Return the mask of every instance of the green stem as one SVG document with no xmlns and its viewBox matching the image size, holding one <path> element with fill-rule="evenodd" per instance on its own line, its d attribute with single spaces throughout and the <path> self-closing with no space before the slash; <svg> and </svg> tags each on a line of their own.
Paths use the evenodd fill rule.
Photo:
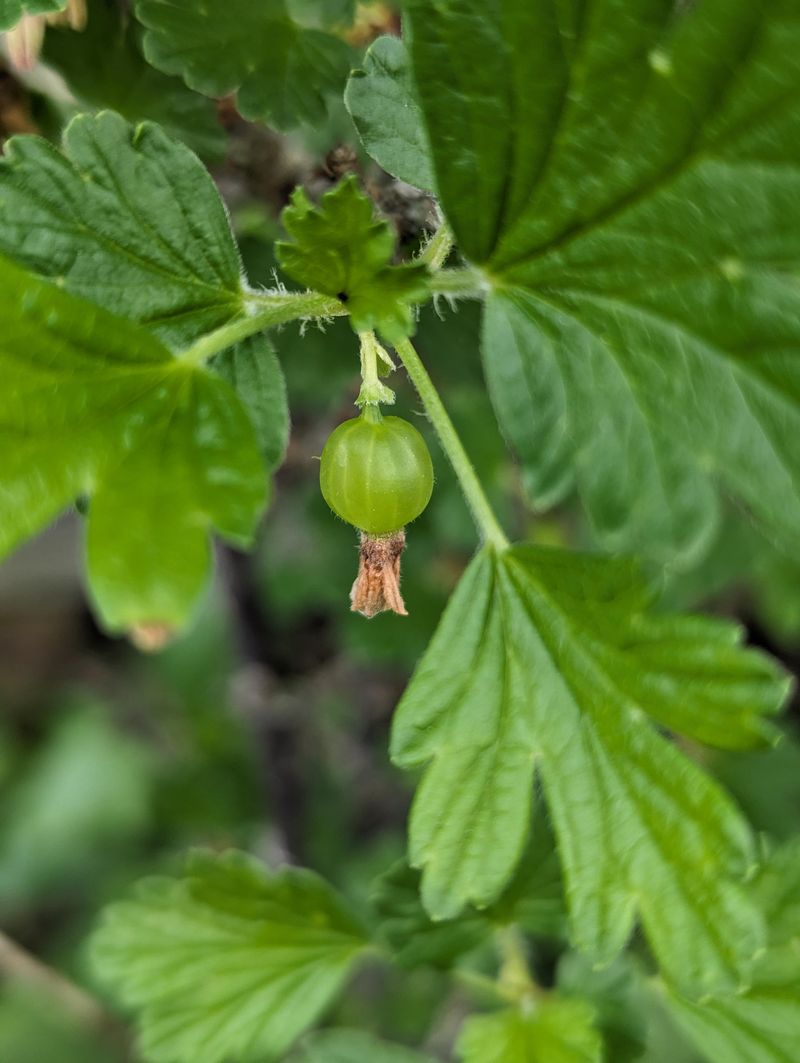
<svg viewBox="0 0 800 1063">
<path fill-rule="evenodd" d="M 394 345 L 417 391 L 445 452 L 456 474 L 479 531 L 484 539 L 502 551 L 509 547 L 509 542 L 493 511 L 465 449 L 430 377 L 412 343 L 405 338 Z"/>
<path fill-rule="evenodd" d="M 517 997 L 498 982 L 485 975 L 463 968 L 455 968 L 451 971 L 453 979 L 466 987 L 483 995 L 510 1003 L 516 1003 Z"/>
<path fill-rule="evenodd" d="M 180 360 L 192 365 L 203 365 L 216 354 L 265 329 L 299 319 L 334 317 L 346 314 L 347 310 L 338 299 L 312 291 L 299 293 L 252 295 L 246 301 L 250 312 L 247 317 L 239 317 L 202 337 L 180 355 Z"/>
<path fill-rule="evenodd" d="M 442 294 L 465 298 L 483 298 L 488 290 L 488 285 L 485 277 L 481 272 L 471 267 L 441 270 L 432 274 L 429 280 L 431 293 Z"/>
<path fill-rule="evenodd" d="M 427 265 L 431 271 L 437 271 L 441 269 L 449 256 L 455 242 L 454 235 L 446 221 L 442 223 L 419 254 L 416 260 Z"/>
</svg>

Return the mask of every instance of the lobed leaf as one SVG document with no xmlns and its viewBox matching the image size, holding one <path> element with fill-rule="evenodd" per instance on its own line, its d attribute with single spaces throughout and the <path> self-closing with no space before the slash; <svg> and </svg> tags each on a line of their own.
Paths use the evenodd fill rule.
<svg viewBox="0 0 800 1063">
<path fill-rule="evenodd" d="M 320 29 L 303 27 L 292 20 L 285 0 L 211 0 L 199 7 L 193 0 L 138 0 L 135 13 L 147 28 L 143 47 L 148 60 L 161 71 L 182 76 L 190 88 L 210 96 L 221 97 L 236 91 L 238 111 L 248 119 L 266 121 L 280 128 L 289 128 L 301 122 L 315 123 L 325 117 L 327 96 L 342 91 L 350 65 L 350 50 L 344 41 Z"/>
<path fill-rule="evenodd" d="M 181 878 L 152 878 L 141 881 L 132 899 L 108 907 L 92 942 L 93 961 L 102 979 L 117 989 L 123 1001 L 140 1012 L 142 1054 L 153 1063 L 222 1063 L 234 1057 L 238 1063 L 260 1063 L 281 1058 L 300 1034 L 313 1023 L 337 994 L 366 944 L 363 927 L 353 919 L 331 887 L 312 872 L 293 868 L 270 874 L 260 863 L 240 853 L 216 854 L 199 851 L 192 855 Z"/>
<path fill-rule="evenodd" d="M 158 126 L 146 122 L 134 128 L 111 111 L 95 116 L 77 116 L 65 130 L 62 152 L 40 137 L 27 135 L 10 138 L 0 165 L 0 251 L 71 292 L 145 325 L 166 342 L 182 345 L 223 324 L 241 312 L 243 303 L 241 265 L 225 209 L 207 171 L 190 149 L 168 137 Z"/>
<path fill-rule="evenodd" d="M 106 0 L 89 0 L 87 24 L 79 33 L 56 27 L 48 29 L 44 42 L 43 57 L 46 63 L 60 72 L 80 102 L 99 109 L 113 109 L 133 124 L 146 120 L 156 122 L 170 135 L 180 140 L 203 157 L 217 160 L 225 154 L 226 138 L 214 104 L 192 92 L 178 78 L 171 78 L 158 71 L 145 60 L 141 50 L 141 27 L 130 15 Z"/>
<path fill-rule="evenodd" d="M 103 621 L 114 630 L 142 623 L 178 626 L 186 621 L 209 574 L 209 535 L 213 529 L 237 544 L 249 543 L 266 498 L 266 477 L 251 421 L 229 385 L 203 369 L 178 361 L 151 333 L 0 261 L 0 277 L 5 295 L 0 316 L 0 366 L 5 386 L 0 403 L 0 444 L 5 455 L 0 473 L 0 557 L 43 527 L 80 496 L 89 496 L 88 553 L 90 588 Z"/>
<path fill-rule="evenodd" d="M 653 727 L 652 723 L 733 749 L 768 739 L 773 732 L 766 718 L 778 710 L 789 683 L 769 658 L 738 646 L 742 633 L 730 624 L 691 617 L 656 616 L 647 611 L 651 594 L 633 564 L 520 545 L 501 555 L 485 547 L 468 568 L 399 706 L 392 731 L 392 757 L 403 768 L 428 766 L 412 807 L 409 860 L 423 870 L 422 893 L 427 910 L 436 918 L 454 917 L 468 902 L 483 908 L 495 902 L 519 860 L 528 830 L 531 785 L 538 773 L 554 826 L 561 857 L 573 936 L 578 946 L 605 962 L 624 946 L 637 911 L 662 969 L 690 995 L 739 984 L 761 942 L 760 918 L 738 882 L 754 862 L 750 835 L 741 817 L 714 783 Z"/>
<path fill-rule="evenodd" d="M 337 297 L 347 304 L 353 327 L 358 332 L 377 329 L 391 342 L 414 331 L 411 304 L 425 299 L 428 291 L 426 266 L 410 264 L 395 266 L 390 264 L 394 253 L 395 237 L 387 222 L 375 216 L 373 203 L 360 191 L 355 177 L 350 177 L 324 195 L 319 206 L 314 208 L 302 189 L 296 189 L 290 206 L 283 211 L 282 220 L 291 240 L 276 243 L 275 248 L 280 266 L 294 280 L 310 288 Z"/>
<path fill-rule="evenodd" d="M 485 321 L 484 358 L 489 386 L 503 430 L 523 458 L 534 503 L 544 509 L 565 495 L 573 476 L 599 539 L 613 549 L 633 547 L 657 557 L 693 561 L 707 548 L 717 516 L 715 493 L 718 485 L 743 502 L 786 545 L 796 542 L 800 526 L 800 297 L 794 274 L 800 258 L 800 172 L 794 147 L 800 127 L 800 13 L 793 0 L 705 0 L 676 9 L 675 0 L 596 0 L 592 3 L 507 0 L 488 6 L 480 0 L 409 0 L 414 77 L 430 140 L 441 201 L 465 255 L 484 269 L 492 288 Z"/>
<path fill-rule="evenodd" d="M 792 1063 L 800 1041 L 800 875 L 800 844 L 796 839 L 774 852 L 754 887 L 769 926 L 769 947 L 756 964 L 752 984 L 744 994 L 695 1003 L 675 992 L 667 992 L 667 1001 L 673 1013 L 707 1059 L 711 1061 L 723 1059 L 732 1063 Z"/>
</svg>

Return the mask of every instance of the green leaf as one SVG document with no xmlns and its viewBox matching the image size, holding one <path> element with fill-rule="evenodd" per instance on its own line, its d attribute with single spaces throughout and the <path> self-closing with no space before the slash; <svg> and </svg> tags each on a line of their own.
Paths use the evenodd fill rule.
<svg viewBox="0 0 800 1063">
<path fill-rule="evenodd" d="M 314 207 L 302 189 L 295 189 L 291 205 L 284 210 L 282 219 L 291 241 L 275 244 L 280 266 L 291 278 L 307 287 L 339 298 L 347 304 L 353 327 L 358 332 L 378 328 L 389 343 L 414 331 L 411 304 L 427 297 L 427 268 L 412 264 L 390 265 L 394 251 L 395 237 L 387 222 L 377 217 L 371 200 L 361 192 L 355 177 L 349 177 L 323 196 L 319 207 Z"/>
<path fill-rule="evenodd" d="M 594 1011 L 587 1003 L 551 996 L 535 1003 L 530 1013 L 515 1009 L 469 1018 L 464 1025 L 457 1044 L 458 1058 L 465 1063 L 601 1063 L 603 1052 L 601 1037 L 593 1025 Z"/>
<path fill-rule="evenodd" d="M 165 76 L 146 62 L 140 48 L 140 28 L 130 16 L 122 17 L 122 8 L 105 0 L 89 0 L 87 25 L 80 33 L 56 27 L 47 31 L 42 54 L 46 63 L 58 70 L 81 102 L 100 109 L 111 108 L 133 123 L 148 120 L 159 123 L 168 134 L 181 140 L 202 156 L 216 160 L 224 155 L 226 140 L 213 103 L 192 92 L 178 79 Z"/>
<path fill-rule="evenodd" d="M 229 383 L 250 415 L 267 469 L 273 470 L 282 463 L 288 442 L 289 430 L 289 415 L 285 382 L 280 363 L 268 339 L 262 335 L 250 338 L 217 356 L 211 364 L 211 368 Z"/>
<path fill-rule="evenodd" d="M 640 1058 L 645 1050 L 647 1033 L 646 1010 L 651 998 L 646 995 L 643 984 L 629 954 L 624 954 L 608 967 L 599 968 L 591 963 L 585 955 L 569 951 L 560 957 L 557 970 L 557 986 L 560 993 L 571 998 L 582 998 L 595 1009 L 594 1023 L 602 1035 L 605 1048 L 604 1058 L 615 1063 L 629 1063 Z"/>
<path fill-rule="evenodd" d="M 419 893 L 420 873 L 400 860 L 377 880 L 370 899 L 373 907 L 380 920 L 379 933 L 391 950 L 393 958 L 400 966 L 411 969 L 423 966 L 432 966 L 446 969 L 452 966 L 459 957 L 479 946 L 489 935 L 492 927 L 486 917 L 470 908 L 457 919 L 433 922 L 422 905 Z"/>
<path fill-rule="evenodd" d="M 420 894 L 421 874 L 401 860 L 376 880 L 370 900 L 379 921 L 378 933 L 391 951 L 395 962 L 408 969 L 427 965 L 445 969 L 452 967 L 460 957 L 481 945 L 497 928 L 514 924 L 533 934 L 550 937 L 563 935 L 566 922 L 560 868 L 552 834 L 539 807 L 536 807 L 529 841 L 513 877 L 498 900 L 491 907 L 480 910 L 468 907 L 457 919 L 433 920 L 423 906 Z"/>
<path fill-rule="evenodd" d="M 64 135 L 63 153 L 39 137 L 25 135 L 9 139 L 0 168 L 0 250 L 41 276 L 52 278 L 59 286 L 126 317 L 147 325 L 167 343 L 184 344 L 228 321 L 242 310 L 241 266 L 225 209 L 207 171 L 187 147 L 171 139 L 157 126 L 147 123 L 134 128 L 113 112 L 105 112 L 96 117 L 80 116 L 71 122 Z"/>
<path fill-rule="evenodd" d="M 299 23 L 305 25 L 319 25 L 325 27 L 346 27 L 351 25 L 354 19 L 356 10 L 356 0 L 288 0 L 288 8 L 290 17 Z"/>
<path fill-rule="evenodd" d="M 363 68 L 352 71 L 345 94 L 345 102 L 366 151 L 388 173 L 420 189 L 435 191 L 435 179 L 426 129 L 413 85 L 408 53 L 402 41 L 395 37 L 383 36 L 374 42 L 364 57 Z"/>
<path fill-rule="evenodd" d="M 793 275 L 800 256 L 800 174 L 794 148 L 800 128 L 800 12 L 793 0 L 706 0 L 677 9 L 674 0 L 600 0 L 590 5 L 513 0 L 487 7 L 483 0 L 410 0 L 414 74 L 432 148 L 441 201 L 464 255 L 484 268 L 491 287 L 484 342 L 487 375 L 501 425 L 526 464 L 534 502 L 545 508 L 564 493 L 570 466 L 599 538 L 613 548 L 631 545 L 660 557 L 696 558 L 708 543 L 715 518 L 713 492 L 719 485 L 746 504 L 787 545 L 796 543 L 800 527 L 800 293 Z"/>
<path fill-rule="evenodd" d="M 435 1063 L 434 1058 L 402 1046 L 388 1043 L 377 1039 L 370 1034 L 359 1030 L 340 1030 L 336 1029 L 321 1032 L 312 1036 L 304 1047 L 304 1051 L 300 1057 L 301 1063 Z"/>
<path fill-rule="evenodd" d="M 102 979 L 117 989 L 123 1001 L 140 1012 L 142 1054 L 153 1063 L 224 1063 L 234 1057 L 238 1063 L 260 1063 L 281 1058 L 298 1036 L 313 1023 L 337 994 L 366 943 L 362 927 L 352 918 L 332 889 L 314 873 L 292 868 L 271 875 L 256 861 L 236 851 L 221 855 L 199 852 L 191 857 L 182 878 L 153 878 L 142 881 L 132 899 L 108 907 L 93 940 L 93 961 Z"/>
<path fill-rule="evenodd" d="M 0 438 L 5 456 L 0 473 L 0 557 L 39 530 L 81 495 L 91 496 L 88 537 L 91 590 L 102 618 L 113 629 L 140 623 L 179 625 L 187 619 L 209 572 L 208 537 L 213 528 L 237 544 L 249 542 L 266 500 L 265 474 L 251 421 L 228 384 L 205 370 L 179 361 L 149 332 L 20 271 L 10 263 L 0 262 L 4 298 L 0 319 L 0 367 L 5 387 L 0 404 Z"/>
<path fill-rule="evenodd" d="M 761 941 L 759 918 L 736 881 L 753 863 L 750 835 L 743 821 L 716 785 L 651 726 L 651 722 L 727 748 L 747 747 L 772 735 L 765 717 L 778 710 L 789 684 L 770 659 L 740 647 L 741 631 L 726 622 L 691 617 L 655 616 L 646 611 L 652 595 L 633 564 L 520 545 L 500 555 L 486 546 L 466 571 L 396 713 L 391 756 L 403 768 L 428 766 L 412 808 L 409 859 L 423 870 L 423 901 L 434 918 L 454 917 L 468 902 L 484 908 L 497 898 L 519 860 L 529 826 L 529 794 L 535 773 L 539 775 L 559 845 L 574 939 L 579 947 L 606 961 L 624 946 L 637 911 L 662 968 L 690 994 L 737 983 Z"/>
<path fill-rule="evenodd" d="M 55 12 L 62 10 L 66 7 L 67 0 L 0 0 L 0 30 L 6 30 L 14 26 L 24 15 Z"/>
<path fill-rule="evenodd" d="M 350 67 L 350 50 L 343 40 L 318 29 L 301 27 L 291 20 L 285 0 L 210 0 L 200 8 L 194 0 L 139 0 L 135 11 L 148 30 L 144 39 L 144 53 L 151 63 L 168 74 L 179 74 L 193 90 L 218 98 L 237 90 L 237 108 L 245 118 L 268 122 L 280 128 L 290 128 L 300 122 L 317 123 L 325 117 L 327 95 L 341 93 Z"/>
<path fill-rule="evenodd" d="M 800 842 L 796 839 L 774 853 L 757 881 L 755 889 L 769 924 L 769 949 L 758 959 L 751 986 L 744 994 L 695 1003 L 675 993 L 666 993 L 669 1006 L 681 1024 L 710 1063 L 720 1059 L 730 1063 L 793 1063 L 800 1043 L 800 905 Z"/>
</svg>

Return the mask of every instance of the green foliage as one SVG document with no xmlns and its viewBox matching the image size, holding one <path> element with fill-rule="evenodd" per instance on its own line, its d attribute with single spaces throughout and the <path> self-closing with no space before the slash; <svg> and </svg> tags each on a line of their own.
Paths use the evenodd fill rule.
<svg viewBox="0 0 800 1063">
<path fill-rule="evenodd" d="M 435 190 L 435 179 L 430 158 L 430 149 L 419 105 L 414 92 L 407 51 L 402 41 L 397 38 L 385 36 L 375 41 L 364 57 L 363 68 L 352 73 L 346 89 L 345 100 L 361 141 L 367 151 L 388 173 L 421 189 Z"/>
<path fill-rule="evenodd" d="M 0 0 L 0 30 L 5 30 L 13 27 L 25 14 L 33 14 L 55 12 L 63 9 L 66 5 L 66 0 Z"/>
<path fill-rule="evenodd" d="M 398 862 L 376 881 L 371 898 L 372 907 L 379 919 L 379 935 L 392 952 L 395 962 L 407 968 L 429 965 L 446 969 L 453 966 L 456 961 L 488 940 L 496 928 L 515 924 L 534 934 L 546 937 L 563 936 L 566 926 L 561 876 L 554 840 L 540 808 L 536 808 L 529 841 L 515 873 L 500 897 L 491 907 L 480 910 L 468 908 L 454 920 L 432 920 L 423 905 L 420 895 L 420 873 L 403 861 Z"/>
<path fill-rule="evenodd" d="M 301 188 L 297 189 L 281 218 L 292 242 L 277 242 L 276 251 L 280 266 L 292 279 L 308 287 L 339 298 L 346 304 L 354 329 L 359 332 L 378 328 L 390 343 L 413 331 L 411 304 L 427 297 L 426 268 L 419 265 L 391 266 L 395 240 L 388 223 L 376 216 L 373 204 L 360 190 L 355 178 L 348 178 L 326 194 L 316 209 Z"/>
<path fill-rule="evenodd" d="M 178 79 L 165 76 L 147 63 L 140 49 L 140 29 L 133 18 L 123 18 L 121 6 L 107 0 L 89 0 L 87 24 L 81 32 L 56 28 L 49 29 L 45 38 L 43 53 L 45 61 L 59 71 L 81 103 L 100 109 L 111 108 L 133 123 L 148 120 L 160 123 L 167 133 L 181 140 L 205 158 L 217 159 L 224 153 L 225 139 L 213 104 L 192 92 Z"/>
<path fill-rule="evenodd" d="M 126 1003 L 141 1010 L 142 1052 L 153 1063 L 222 1063 L 234 1056 L 241 1063 L 278 1059 L 317 1017 L 340 988 L 365 945 L 364 932 L 331 889 L 313 873 L 291 869 L 268 875 L 259 863 L 236 852 L 220 855 L 198 852 L 190 858 L 182 878 L 156 878 L 143 881 L 132 899 L 110 907 L 93 939 L 93 959 L 102 978 L 116 988 Z"/>
<path fill-rule="evenodd" d="M 584 1002 L 551 996 L 540 1001 L 532 1002 L 528 1011 L 510 1009 L 489 1015 L 472 1017 L 465 1023 L 458 1042 L 458 1054 L 463 1063 L 601 1063 L 603 1050 L 601 1037 L 593 1025 L 594 1011 Z"/>
<path fill-rule="evenodd" d="M 517 863 L 528 831 L 529 805 L 519 797 L 530 792 L 535 771 L 539 774 L 558 838 L 574 937 L 580 947 L 607 961 L 627 942 L 636 909 L 664 972 L 690 994 L 739 983 L 762 939 L 757 915 L 734 880 L 745 873 L 753 859 L 746 826 L 719 789 L 671 744 L 655 733 L 647 719 L 710 743 L 737 748 L 759 742 L 771 732 L 763 717 L 777 711 L 788 685 L 770 659 L 739 647 L 740 632 L 726 623 L 689 617 L 654 617 L 646 611 L 650 594 L 632 564 L 518 546 L 502 556 L 485 547 L 466 572 L 397 711 L 392 736 L 392 759 L 406 769 L 430 764 L 414 803 L 410 828 L 410 860 L 423 869 L 422 896 L 434 917 L 454 916 L 469 902 L 484 907 L 496 899 Z"/>
<path fill-rule="evenodd" d="M 383 1042 L 364 1032 L 355 1030 L 332 1030 L 319 1033 L 310 1039 L 300 1056 L 299 1063 L 434 1063 L 433 1058 L 400 1046 Z"/>
<path fill-rule="evenodd" d="M 185 343 L 233 318 L 242 308 L 241 266 L 224 207 L 207 171 L 188 148 L 170 139 L 159 127 L 147 122 L 135 128 L 109 111 L 96 117 L 78 116 L 64 132 L 63 154 L 40 137 L 22 136 L 9 139 L 0 168 L 0 250 L 39 275 L 50 278 L 69 291 L 149 327 L 167 343 Z"/>
<path fill-rule="evenodd" d="M 766 916 L 770 930 L 768 948 L 758 959 L 750 987 L 740 996 L 721 998 L 700 1004 L 689 1001 L 675 993 L 668 994 L 669 1006 L 708 1061 L 724 1060 L 731 1063 L 786 1063 L 794 1057 L 800 1040 L 800 957 L 797 946 L 800 935 L 800 845 L 796 839 L 774 853 L 761 873 L 755 887 L 756 894 Z"/>
<path fill-rule="evenodd" d="M 185 623 L 206 580 L 210 561 L 208 537 L 212 527 L 234 543 L 248 544 L 265 502 L 265 475 L 253 427 L 228 384 L 202 369 L 176 360 L 152 334 L 29 275 L 9 263 L 0 263 L 4 294 L 0 354 L 5 389 L 0 408 L 0 434 L 7 457 L 0 472 L 0 555 L 43 527 L 82 494 L 92 497 L 88 526 L 89 586 L 103 620 L 113 630 L 147 622 L 179 626 Z"/>
<path fill-rule="evenodd" d="M 247 118 L 268 122 L 281 128 L 289 128 L 300 122 L 316 122 L 325 116 L 327 95 L 342 90 L 350 64 L 350 49 L 341 39 L 319 29 L 300 26 L 291 19 L 284 0 L 212 0 L 200 7 L 192 0 L 137 0 L 137 16 L 147 28 L 143 47 L 148 61 L 168 74 L 180 74 L 191 88 L 210 96 L 223 96 L 236 90 L 238 110 Z"/>
<path fill-rule="evenodd" d="M 286 387 L 280 363 L 269 341 L 263 336 L 250 338 L 218 355 L 211 364 L 211 368 L 231 385 L 250 416 L 266 466 L 271 470 L 280 465 L 284 457 L 289 435 L 289 414 L 286 395 Z"/>
<path fill-rule="evenodd" d="M 503 428 L 525 462 L 534 503 L 545 507 L 561 496 L 573 473 L 598 536 L 613 549 L 631 546 L 661 558 L 698 558 L 715 522 L 714 482 L 739 498 L 787 544 L 796 541 L 800 524 L 800 404 L 798 296 L 790 265 L 798 256 L 800 176 L 794 164 L 800 82 L 793 56 L 800 45 L 800 18 L 791 0 L 705 0 L 676 15 L 674 0 L 649 0 L 642 6 L 602 0 L 579 23 L 577 6 L 518 0 L 487 8 L 481 0 L 410 0 L 415 78 L 433 150 L 442 203 L 466 257 L 483 265 L 493 289 L 487 308 L 484 343 L 487 378 Z"/>
</svg>

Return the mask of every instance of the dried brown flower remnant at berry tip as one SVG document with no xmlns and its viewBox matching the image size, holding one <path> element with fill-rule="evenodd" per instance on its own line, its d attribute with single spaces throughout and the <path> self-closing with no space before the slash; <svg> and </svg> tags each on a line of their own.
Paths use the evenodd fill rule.
<svg viewBox="0 0 800 1063">
<path fill-rule="evenodd" d="M 177 632 L 173 626 L 165 623 L 154 622 L 136 624 L 128 632 L 129 641 L 139 650 L 148 653 L 156 653 L 164 649 L 168 644 L 172 642 Z"/>
<path fill-rule="evenodd" d="M 373 538 L 362 532 L 360 536 L 359 570 L 351 591 L 351 610 L 370 618 L 385 610 L 404 616 L 408 615 L 400 591 L 400 572 L 401 558 L 405 545 L 405 531 L 402 529 L 389 535 Z"/>
</svg>

